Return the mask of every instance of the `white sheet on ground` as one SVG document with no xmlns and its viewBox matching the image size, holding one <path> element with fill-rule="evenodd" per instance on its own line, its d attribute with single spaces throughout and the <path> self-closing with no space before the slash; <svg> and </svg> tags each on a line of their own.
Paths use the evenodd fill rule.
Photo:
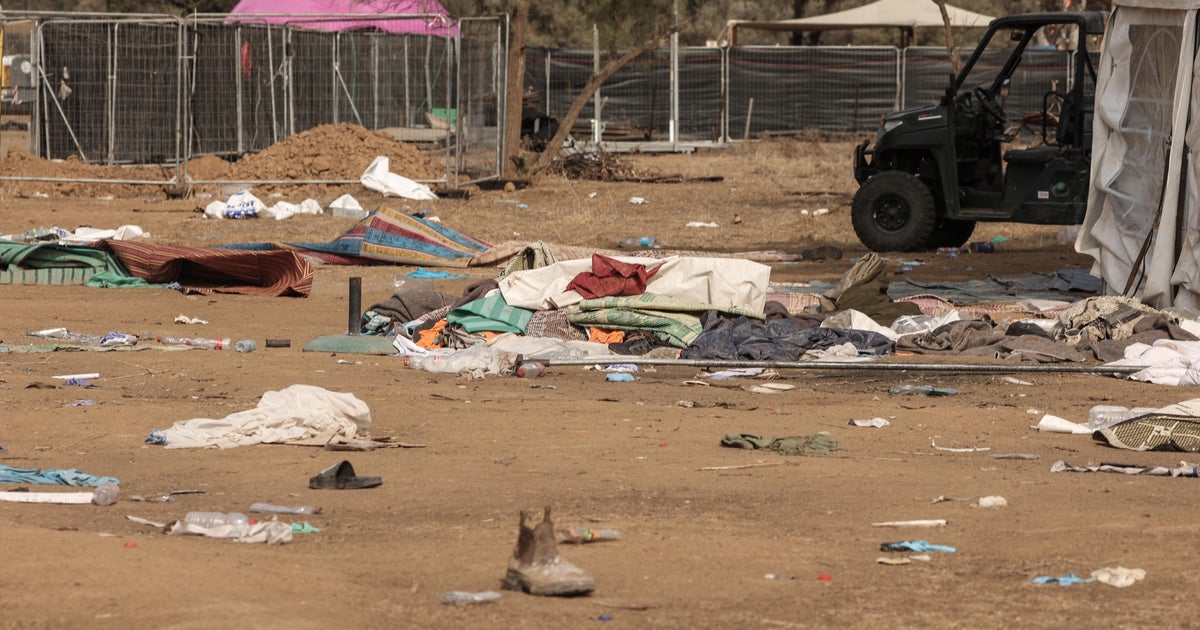
<svg viewBox="0 0 1200 630">
<path fill-rule="evenodd" d="M 1129 375 L 1128 379 L 1166 385 L 1200 385 L 1200 341 L 1186 341 L 1163 339 L 1155 342 L 1151 345 L 1140 343 L 1131 344 L 1125 349 L 1124 358 L 1107 364 L 1114 366 L 1147 366 L 1145 369 Z"/>
<path fill-rule="evenodd" d="M 613 257 L 622 262 L 645 265 L 647 269 L 658 269 L 647 283 L 647 292 L 725 307 L 737 307 L 761 313 L 765 304 L 770 275 L 770 266 L 744 259 L 687 257 L 673 256 L 661 259 L 630 257 Z M 500 289 L 508 305 L 537 310 L 566 307 L 583 299 L 577 292 L 565 290 L 578 273 L 591 272 L 591 258 L 563 261 L 541 268 L 513 272 L 499 281 Z"/>
<path fill-rule="evenodd" d="M 390 172 L 390 158 L 378 155 L 361 176 L 361 183 L 367 188 L 381 193 L 386 196 L 396 196 L 416 200 L 436 200 L 437 197 L 429 187 L 397 174 Z"/>
<path fill-rule="evenodd" d="M 161 432 L 165 438 L 165 448 L 191 448 L 210 447 L 229 448 L 264 443 L 288 443 L 338 437 L 348 439 L 369 435 L 371 416 L 368 406 L 352 394 L 333 392 L 317 386 L 297 384 L 280 391 L 269 391 L 264 394 L 255 408 L 231 414 L 222 419 L 198 418 L 179 422 Z"/>
<path fill-rule="evenodd" d="M 878 333 L 893 341 L 897 340 L 901 335 L 892 329 L 881 325 L 865 314 L 853 309 L 847 309 L 831 315 L 821 322 L 820 327 L 853 330 L 861 330 Z"/>
</svg>

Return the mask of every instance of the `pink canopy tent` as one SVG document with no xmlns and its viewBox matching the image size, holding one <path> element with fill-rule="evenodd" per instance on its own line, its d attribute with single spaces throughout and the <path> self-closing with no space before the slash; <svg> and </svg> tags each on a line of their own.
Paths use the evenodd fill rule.
<svg viewBox="0 0 1200 630">
<path fill-rule="evenodd" d="M 259 23 L 282 24 L 327 31 L 364 30 L 372 29 L 392 33 L 408 33 L 441 36 L 454 36 L 457 32 L 455 21 L 441 4 L 435 0 L 241 0 L 231 12 L 231 16 L 240 15 L 245 17 L 230 17 L 226 23 Z M 420 15 L 425 17 L 407 19 L 365 18 L 380 15 Z M 364 19 L 336 19 L 349 15 L 362 15 Z"/>
</svg>

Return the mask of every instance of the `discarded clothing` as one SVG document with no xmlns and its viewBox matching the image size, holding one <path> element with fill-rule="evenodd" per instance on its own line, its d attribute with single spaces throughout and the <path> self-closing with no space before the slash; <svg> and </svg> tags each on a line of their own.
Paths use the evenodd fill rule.
<svg viewBox="0 0 1200 630">
<path fill-rule="evenodd" d="M 598 326 L 604 328 L 630 330 L 648 330 L 658 334 L 662 339 L 682 348 L 691 344 L 701 332 L 702 327 L 700 314 L 718 308 L 713 305 L 648 292 L 637 296 L 599 298 L 580 302 L 571 308 L 568 314 L 568 321 L 579 326 Z M 761 319 L 763 314 L 728 306 L 721 311 Z"/>
<path fill-rule="evenodd" d="M 956 552 L 956 548 L 948 546 L 932 544 L 924 540 L 918 540 L 916 541 L 904 541 L 887 543 L 883 543 L 880 548 L 881 551 L 902 551 L 925 552 L 935 552 L 952 553 Z"/>
<path fill-rule="evenodd" d="M 168 429 L 153 432 L 146 442 L 163 444 L 168 448 L 191 448 L 210 447 L 229 448 L 264 443 L 293 443 L 324 444 L 335 438 L 352 439 L 369 435 L 371 416 L 368 406 L 352 394 L 335 392 L 311 385 L 293 385 L 283 390 L 266 392 L 254 409 L 234 413 L 222 419 L 200 418 L 178 422 Z"/>
<path fill-rule="evenodd" d="M 1092 577 L 1097 581 L 1118 588 L 1124 588 L 1132 585 L 1145 578 L 1146 572 L 1142 569 L 1130 569 L 1122 567 L 1106 567 L 1092 572 Z"/>
<path fill-rule="evenodd" d="M 213 527 L 208 527 L 177 521 L 166 528 L 166 533 L 170 535 L 197 535 L 215 538 L 232 539 L 237 542 L 252 543 L 283 544 L 293 540 L 293 528 L 290 523 L 272 520 L 259 522 L 251 524 L 230 524 Z"/>
<path fill-rule="evenodd" d="M 10 467 L 5 465 L 0 465 L 0 483 L 18 483 L 62 485 L 85 487 L 96 487 L 104 483 L 120 484 L 117 478 L 96 476 L 74 469 L 27 469 Z"/>
<path fill-rule="evenodd" d="M 1096 580 L 1089 578 L 1090 579 L 1080 578 L 1073 573 L 1069 573 L 1062 577 L 1042 576 L 1033 578 L 1032 582 L 1036 584 L 1043 585 L 1051 583 L 1057 583 L 1061 586 L 1070 586 L 1074 584 L 1092 583 Z"/>
<path fill-rule="evenodd" d="M 129 277 L 129 273 L 117 258 L 107 251 L 85 246 L 44 243 L 29 244 L 0 240 L 0 284 L 83 285 L 102 272 L 113 278 Z"/>
<path fill-rule="evenodd" d="M 1121 464 L 1101 464 L 1097 466 L 1072 466 L 1064 460 L 1059 460 L 1052 465 L 1050 472 L 1054 473 L 1063 472 L 1106 472 L 1133 475 L 1167 476 L 1176 477 L 1200 477 L 1200 467 L 1187 465 L 1171 468 L 1158 466 L 1154 467 L 1143 467 Z"/>
<path fill-rule="evenodd" d="M 680 356 L 685 359 L 762 360 L 798 361 L 809 351 L 823 350 L 851 342 L 862 354 L 885 355 L 892 349 L 892 341 L 884 336 L 873 332 L 832 328 L 812 327 L 813 321 L 790 318 L 771 319 L 765 322 L 747 317 L 729 317 L 714 311 L 704 314 L 701 318 L 705 328 Z"/>
<path fill-rule="evenodd" d="M 806 436 L 795 436 L 771 438 L 765 438 L 756 434 L 740 433 L 732 433 L 725 436 L 721 441 L 721 445 L 725 447 L 748 449 L 761 449 L 772 450 L 785 455 L 825 456 L 834 452 L 838 449 L 837 441 L 825 434 L 820 433 Z"/>
<path fill-rule="evenodd" d="M 646 291 L 647 282 L 659 269 L 647 269 L 645 264 L 624 262 L 595 253 L 592 257 L 591 270 L 579 274 L 565 287 L 569 291 L 574 290 L 586 299 L 615 296 L 625 296 L 640 295 Z"/>
</svg>

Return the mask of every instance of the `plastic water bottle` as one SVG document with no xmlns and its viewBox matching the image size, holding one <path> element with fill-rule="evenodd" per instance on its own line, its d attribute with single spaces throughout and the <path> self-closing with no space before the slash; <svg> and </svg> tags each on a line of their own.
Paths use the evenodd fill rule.
<svg viewBox="0 0 1200 630">
<path fill-rule="evenodd" d="M 95 491 L 93 492 L 92 503 L 99 506 L 106 506 L 114 504 L 116 502 L 119 489 L 117 485 L 110 482 L 105 482 L 96 487 Z"/>
<path fill-rule="evenodd" d="M 605 541 L 613 541 L 622 539 L 619 531 L 612 529 L 593 529 L 585 527 L 572 527 L 559 530 L 560 541 L 564 543 L 578 544 Z"/>
<path fill-rule="evenodd" d="M 1088 427 L 1094 431 L 1109 427 L 1120 422 L 1142 415 L 1155 412 L 1157 409 L 1146 407 L 1139 407 L 1131 409 L 1123 406 L 1105 405 L 1096 405 L 1089 410 Z"/>
<path fill-rule="evenodd" d="M 659 244 L 656 237 L 643 236 L 641 237 L 631 237 L 624 239 L 619 243 L 619 247 L 623 249 L 632 249 L 641 248 L 645 249 L 654 248 L 658 248 Z"/>
<path fill-rule="evenodd" d="M 236 352 L 245 353 L 254 352 L 257 348 L 256 342 L 254 340 L 247 339 L 236 342 L 235 347 Z"/>
<path fill-rule="evenodd" d="M 518 377 L 527 378 L 532 378 L 541 376 L 545 370 L 545 365 L 540 362 L 523 362 L 516 368 L 515 372 Z"/>
<path fill-rule="evenodd" d="M 249 517 L 242 513 L 235 512 L 231 513 L 211 512 L 188 512 L 184 519 L 185 525 L 193 525 L 208 528 L 214 528 L 229 525 L 249 525 Z"/>
<path fill-rule="evenodd" d="M 460 591 L 453 591 L 442 594 L 441 599 L 442 604 L 461 606 L 484 603 L 495 601 L 501 598 L 501 593 L 493 591 L 487 591 L 475 593 Z"/>
<path fill-rule="evenodd" d="M 321 513 L 322 508 L 318 506 L 304 506 L 292 507 L 268 504 L 260 502 L 255 502 L 250 507 L 250 511 L 257 513 L 294 514 L 315 515 Z"/>
<path fill-rule="evenodd" d="M 232 341 L 228 338 L 213 339 L 194 337 L 175 337 L 160 335 L 153 337 L 160 343 L 174 345 L 183 345 L 202 348 L 221 350 L 225 350 L 230 349 Z"/>
</svg>

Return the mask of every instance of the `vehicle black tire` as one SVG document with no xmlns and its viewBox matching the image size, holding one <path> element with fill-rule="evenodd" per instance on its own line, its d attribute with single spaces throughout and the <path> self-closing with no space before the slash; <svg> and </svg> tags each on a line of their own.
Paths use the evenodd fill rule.
<svg viewBox="0 0 1200 630">
<path fill-rule="evenodd" d="M 885 171 L 875 175 L 863 183 L 855 195 L 852 205 L 852 225 L 861 242 L 873 251 L 879 252 L 919 250 L 927 246 L 937 222 L 935 201 L 929 188 L 920 179 L 904 171 Z"/>
<path fill-rule="evenodd" d="M 961 247 L 968 241 L 976 226 L 976 221 L 966 221 L 943 219 L 937 221 L 932 234 L 927 244 L 927 248 L 934 249 L 941 247 Z"/>
</svg>

